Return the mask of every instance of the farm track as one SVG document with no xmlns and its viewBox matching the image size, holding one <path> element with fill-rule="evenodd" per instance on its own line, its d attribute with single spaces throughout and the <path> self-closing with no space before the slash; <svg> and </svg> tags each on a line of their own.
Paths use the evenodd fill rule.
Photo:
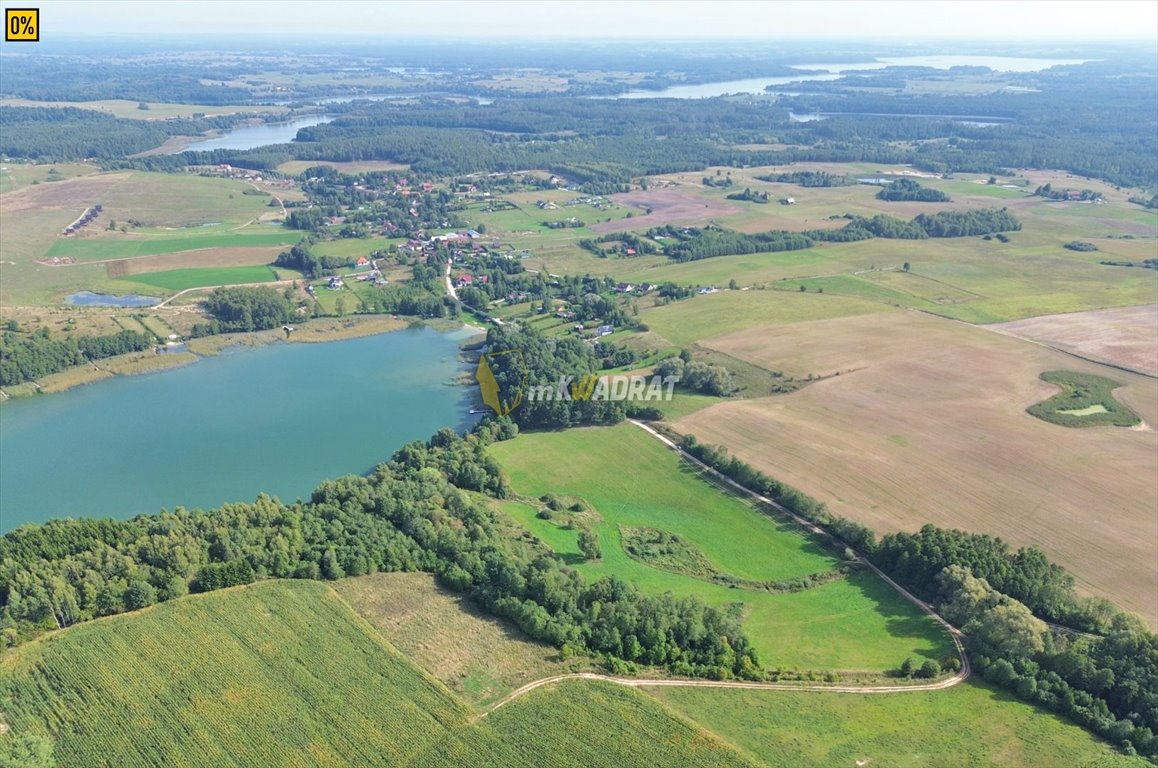
<svg viewBox="0 0 1158 768">
<path fill-rule="evenodd" d="M 882 579 L 903 597 L 930 616 L 948 631 L 961 661 L 961 670 L 951 677 L 936 682 L 907 685 L 838 685 L 673 679 L 628 678 L 596 673 L 573 673 L 552 676 L 531 682 L 513 691 L 475 717 L 480 719 L 510 702 L 540 687 L 568 680 L 597 680 L 632 687 L 692 687 L 864 694 L 880 694 L 943 690 L 962 683 L 971 676 L 971 668 L 961 640 L 962 633 L 934 611 L 932 607 L 898 584 L 860 554 L 856 552 L 857 561 Z M 811 533 L 831 539 L 831 535 L 811 522 L 794 514 L 774 501 L 739 484 L 682 450 L 678 445 L 645 423 L 629 419 L 631 423 L 647 432 L 688 461 L 727 486 L 780 512 Z"/>
<path fill-rule="evenodd" d="M 218 286 L 198 286 L 181 290 L 158 304 L 147 308 L 153 310 L 164 308 L 175 299 L 184 294 L 197 291 L 203 291 L 212 290 Z M 252 287 L 269 286 L 290 285 L 297 281 L 293 280 L 277 280 L 254 283 L 246 283 L 232 284 L 222 287 Z"/>
</svg>

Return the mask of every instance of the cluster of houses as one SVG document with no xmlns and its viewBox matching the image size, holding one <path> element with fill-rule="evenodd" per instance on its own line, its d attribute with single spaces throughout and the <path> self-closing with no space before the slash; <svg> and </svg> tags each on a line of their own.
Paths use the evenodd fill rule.
<svg viewBox="0 0 1158 768">
<path fill-rule="evenodd" d="M 62 231 L 62 235 L 70 236 L 85 226 L 96 218 L 102 210 L 102 206 L 99 203 L 86 209 L 84 213 Z"/>
<path fill-rule="evenodd" d="M 594 338 L 600 338 L 614 333 L 614 325 L 599 325 L 594 334 Z M 573 326 L 573 331 L 577 334 L 582 335 L 586 329 L 583 323 L 579 323 Z"/>
<path fill-rule="evenodd" d="M 485 284 L 489 283 L 489 275 L 484 274 L 476 275 L 465 273 L 459 275 L 457 278 L 457 287 L 464 287 L 472 285 L 476 283 Z"/>
<path fill-rule="evenodd" d="M 643 283 L 638 285 L 634 285 L 630 283 L 618 283 L 613 290 L 617 293 L 625 294 L 632 293 L 642 295 L 654 290 L 656 286 L 650 283 Z"/>
</svg>

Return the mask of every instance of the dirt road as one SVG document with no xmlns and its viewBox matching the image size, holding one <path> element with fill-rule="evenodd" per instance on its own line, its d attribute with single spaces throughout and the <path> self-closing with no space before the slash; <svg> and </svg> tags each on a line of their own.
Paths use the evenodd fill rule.
<svg viewBox="0 0 1158 768">
<path fill-rule="evenodd" d="M 513 700 L 543 686 L 574 679 L 603 681 L 631 687 L 702 687 L 865 694 L 904 693 L 947 689 L 969 679 L 971 668 L 961 640 L 961 632 L 936 613 L 932 607 L 899 585 L 859 553 L 855 553 L 859 563 L 880 577 L 903 597 L 929 615 L 948 631 L 961 661 L 961 670 L 955 675 L 935 682 L 904 685 L 858 685 L 783 683 L 673 679 L 626 678 L 595 673 L 577 673 L 558 675 L 537 680 L 520 687 L 496 702 L 477 718 L 482 718 Z M 672 441 L 645 423 L 633 420 L 628 421 L 644 430 L 676 452 L 683 458 L 730 487 L 779 511 L 810 532 L 823 537 L 832 538 L 828 533 L 814 524 L 792 513 L 769 498 L 749 490 L 688 454 Z"/>
</svg>

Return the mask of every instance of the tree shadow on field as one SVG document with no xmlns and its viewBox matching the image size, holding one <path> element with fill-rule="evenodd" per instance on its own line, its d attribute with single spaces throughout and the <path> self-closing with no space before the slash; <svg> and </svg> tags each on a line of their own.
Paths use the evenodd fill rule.
<svg viewBox="0 0 1158 768">
<path fill-rule="evenodd" d="M 503 640 L 520 642 L 528 644 L 542 649 L 544 659 L 552 661 L 558 660 L 558 650 L 551 646 L 535 639 L 524 633 L 518 626 L 511 622 L 487 612 L 463 594 L 453 591 L 438 583 L 436 578 L 434 585 L 436 592 L 440 595 L 449 599 L 462 611 L 473 618 L 490 625 L 501 632 Z"/>
<path fill-rule="evenodd" d="M 891 637 L 924 642 L 913 646 L 913 655 L 941 662 L 947 656 L 955 656 L 956 652 L 947 630 L 928 615 L 902 597 L 889 585 L 869 570 L 860 570 L 848 576 L 847 582 L 875 605 L 877 612 L 885 618 L 887 631 Z"/>
</svg>

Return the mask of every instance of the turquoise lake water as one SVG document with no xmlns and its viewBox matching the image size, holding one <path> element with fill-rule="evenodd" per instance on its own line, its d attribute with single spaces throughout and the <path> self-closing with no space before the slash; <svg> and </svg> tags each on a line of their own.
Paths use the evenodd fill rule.
<svg viewBox="0 0 1158 768">
<path fill-rule="evenodd" d="M 62 393 L 8 402 L 0 406 L 0 533 L 22 524 L 66 516 L 126 517 L 178 506 L 208 508 L 230 501 L 250 501 L 263 491 L 287 501 L 307 497 L 322 479 L 369 471 L 407 441 L 427 438 L 441 427 L 466 428 L 475 417 L 469 414 L 475 391 L 450 384 L 462 369 L 457 346 L 470 332 L 441 333 L 430 329 L 416 329 L 343 341 L 287 344 L 232 349 L 179 369 L 106 380 Z"/>
</svg>

